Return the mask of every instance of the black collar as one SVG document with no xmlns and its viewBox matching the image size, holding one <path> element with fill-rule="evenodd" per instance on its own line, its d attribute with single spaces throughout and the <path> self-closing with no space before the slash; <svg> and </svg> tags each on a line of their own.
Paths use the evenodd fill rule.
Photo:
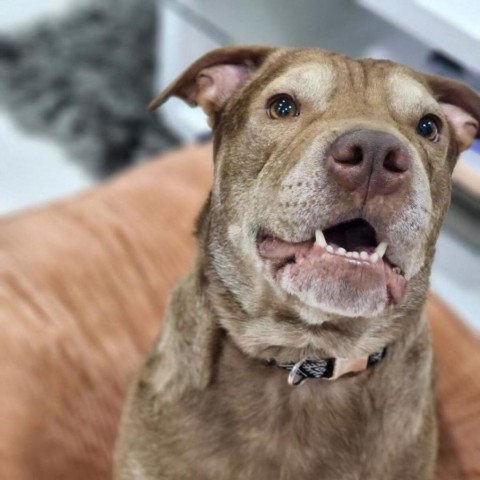
<svg viewBox="0 0 480 480">
<path fill-rule="evenodd" d="M 369 368 L 380 362 L 387 355 L 387 346 L 380 351 L 372 354 L 366 357 L 352 359 L 340 358 L 331 358 L 316 360 L 305 359 L 298 362 L 277 363 L 273 359 L 272 363 L 281 368 L 289 371 L 288 379 L 288 383 L 293 386 L 301 385 L 305 380 L 314 378 L 318 379 L 335 380 L 349 373 L 360 372 Z"/>
</svg>

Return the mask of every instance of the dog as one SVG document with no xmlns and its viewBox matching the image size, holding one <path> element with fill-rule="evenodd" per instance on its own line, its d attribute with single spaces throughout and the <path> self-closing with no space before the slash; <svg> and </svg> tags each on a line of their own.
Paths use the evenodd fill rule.
<svg viewBox="0 0 480 480">
<path fill-rule="evenodd" d="M 197 222 L 198 256 L 191 270 L 174 291 L 166 314 L 165 330 L 151 350 L 131 390 L 123 416 L 115 456 L 116 480 L 283 480 L 432 479 L 437 449 L 433 358 L 428 324 L 424 309 L 436 239 L 449 204 L 452 172 L 458 157 L 479 136 L 480 96 L 461 82 L 422 73 L 390 61 L 352 58 L 316 48 L 294 49 L 258 46 L 233 46 L 215 50 L 200 58 L 150 104 L 153 110 L 173 96 L 204 109 L 214 133 L 214 185 Z"/>
</svg>

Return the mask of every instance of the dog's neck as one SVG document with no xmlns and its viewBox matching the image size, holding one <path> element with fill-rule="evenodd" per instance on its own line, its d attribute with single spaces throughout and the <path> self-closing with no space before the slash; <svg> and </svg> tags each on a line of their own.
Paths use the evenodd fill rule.
<svg viewBox="0 0 480 480">
<path fill-rule="evenodd" d="M 249 385 L 253 386 L 260 391 L 262 382 L 270 388 L 274 383 L 282 392 L 289 388 L 307 384 L 314 388 L 323 388 L 330 392 L 336 383 L 344 389 L 347 384 L 360 385 L 375 378 L 377 370 L 385 371 L 390 363 L 409 362 L 405 358 L 408 351 L 416 350 L 414 346 L 419 342 L 423 345 L 428 345 L 428 328 L 421 328 L 418 334 L 405 336 L 379 352 L 362 360 L 361 368 L 352 364 L 351 371 L 344 371 L 345 375 L 340 375 L 332 381 L 322 378 L 316 378 L 312 375 L 307 379 L 303 374 L 293 375 L 275 363 L 256 358 L 250 358 L 225 331 L 222 335 L 221 345 L 218 349 L 218 356 L 215 362 L 215 376 L 220 375 L 220 377 L 231 376 L 238 379 L 238 385 L 245 381 L 245 389 Z M 371 363 L 367 365 L 370 357 Z"/>
<path fill-rule="evenodd" d="M 287 309 L 273 307 L 253 313 L 249 312 L 215 274 L 210 272 L 203 281 L 208 283 L 203 294 L 206 299 L 206 308 L 220 326 L 226 330 L 231 338 L 247 356 L 265 360 L 275 359 L 277 363 L 296 363 L 305 359 L 318 360 L 330 358 L 363 359 L 381 351 L 388 345 L 415 330 L 421 316 L 422 304 L 395 316 L 388 313 L 390 321 L 380 318 L 373 319 L 361 318 L 338 318 L 334 320 L 312 325 L 304 321 L 297 315 L 290 315 Z"/>
<path fill-rule="evenodd" d="M 263 350 L 248 344 L 247 325 L 259 321 L 244 314 L 239 306 L 227 298 L 224 290 L 211 287 L 203 265 L 198 262 L 173 294 L 162 337 L 147 374 L 154 390 L 161 391 L 165 397 L 173 399 L 183 395 L 186 390 L 204 390 L 221 378 L 234 377 L 248 389 L 261 389 L 265 386 L 275 384 L 278 391 L 288 392 L 288 372 L 269 364 L 267 360 L 274 358 L 279 362 L 297 362 L 305 358 L 320 359 L 331 357 L 362 357 L 380 351 L 388 344 L 388 354 L 379 365 L 358 374 L 333 382 L 314 380 L 305 383 L 311 385 L 356 385 L 374 377 L 377 371 L 385 370 L 392 361 L 406 356 L 408 351 L 420 342 L 428 350 L 429 339 L 428 324 L 421 311 L 415 311 L 397 321 L 399 328 L 380 338 L 371 349 L 350 355 L 339 355 L 334 352 L 340 346 L 346 351 L 359 351 L 355 343 L 344 342 L 337 331 L 330 331 L 324 324 L 316 330 L 326 348 L 296 347 L 294 341 L 297 337 L 294 333 L 302 326 L 295 324 L 289 326 L 293 341 L 288 345 L 282 345 L 273 337 Z M 161 361 L 163 368 L 157 369 L 157 361 Z M 328 350 L 328 341 L 335 344 Z M 324 387 L 325 391 L 331 391 L 331 387 Z M 251 339 L 251 344 L 255 343 L 257 339 Z M 226 317 L 233 321 L 225 322 Z M 283 324 L 278 322 L 278 329 Z"/>
</svg>

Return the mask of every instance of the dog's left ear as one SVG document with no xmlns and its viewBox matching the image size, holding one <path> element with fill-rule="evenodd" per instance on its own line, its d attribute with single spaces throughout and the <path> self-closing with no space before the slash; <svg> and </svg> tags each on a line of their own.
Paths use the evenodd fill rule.
<svg viewBox="0 0 480 480">
<path fill-rule="evenodd" d="M 196 61 L 158 96 L 149 105 L 150 110 L 156 109 L 172 96 L 180 97 L 191 106 L 201 106 L 211 119 L 219 110 L 232 93 L 245 84 L 270 53 L 277 49 L 273 47 L 259 46 L 232 46 L 217 49 L 208 53 Z"/>
<path fill-rule="evenodd" d="M 480 138 L 480 95 L 474 90 L 464 83 L 444 77 L 433 75 L 424 75 L 427 81 L 453 128 L 458 146 L 460 151 L 468 149 L 476 138 Z"/>
</svg>

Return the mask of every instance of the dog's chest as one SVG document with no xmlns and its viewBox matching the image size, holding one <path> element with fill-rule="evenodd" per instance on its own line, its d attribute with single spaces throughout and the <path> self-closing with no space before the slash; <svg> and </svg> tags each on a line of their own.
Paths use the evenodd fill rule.
<svg viewBox="0 0 480 480">
<path fill-rule="evenodd" d="M 204 458 L 214 453 L 215 459 L 213 463 L 224 479 L 285 479 L 318 480 L 320 471 L 322 480 L 339 480 L 379 478 L 378 474 L 385 471 L 385 465 L 391 461 L 392 453 L 386 445 L 391 444 L 390 433 L 399 427 L 394 424 L 402 417 L 404 438 L 413 435 L 415 414 L 407 415 L 401 413 L 405 406 L 397 404 L 393 398 L 382 390 L 377 393 L 374 385 L 366 386 L 364 380 L 351 378 L 335 384 L 314 380 L 300 387 L 279 386 L 276 381 L 268 378 L 262 388 L 255 380 L 240 394 L 233 388 L 228 388 L 229 382 L 220 389 L 216 389 L 202 401 L 198 413 L 201 426 L 197 431 L 201 432 L 193 448 L 200 448 L 198 455 Z M 205 478 L 217 478 L 212 474 L 210 462 L 205 472 Z M 395 449 L 402 449 L 402 442 L 395 441 Z M 412 412 L 416 411 L 412 403 Z"/>
</svg>

